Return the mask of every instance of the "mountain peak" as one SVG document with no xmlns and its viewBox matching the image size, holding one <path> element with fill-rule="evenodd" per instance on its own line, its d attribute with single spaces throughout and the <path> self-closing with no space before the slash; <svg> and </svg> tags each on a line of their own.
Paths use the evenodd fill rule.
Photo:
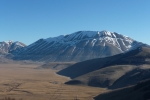
<svg viewBox="0 0 150 100">
<path fill-rule="evenodd" d="M 8 53 L 15 50 L 25 47 L 26 45 L 18 41 L 15 41 L 15 42 L 11 40 L 6 41 L 0 42 L 0 53 Z"/>
<path fill-rule="evenodd" d="M 56 36 L 58 37 L 52 37 L 45 39 L 44 40 L 50 43 L 51 42 L 58 42 L 62 40 L 62 41 L 66 41 L 79 40 L 91 38 L 102 38 L 107 37 L 116 38 L 127 39 L 130 37 L 125 36 L 115 32 L 112 32 L 104 30 L 102 31 L 78 31 L 71 34 Z"/>
<path fill-rule="evenodd" d="M 7 40 L 9 41 L 2 41 L 7 44 L 12 44 L 14 42 L 11 40 Z"/>
<path fill-rule="evenodd" d="M 125 52 L 133 48 L 138 42 L 130 38 L 115 32 L 112 32 L 104 30 L 105 31 L 78 31 L 71 34 L 63 35 L 61 35 L 57 37 L 52 37 L 45 39 L 41 39 L 26 47 L 19 51 L 15 52 L 15 59 L 19 59 L 47 61 L 80 61 L 92 59 L 97 58 L 107 57 L 110 56 Z"/>
</svg>

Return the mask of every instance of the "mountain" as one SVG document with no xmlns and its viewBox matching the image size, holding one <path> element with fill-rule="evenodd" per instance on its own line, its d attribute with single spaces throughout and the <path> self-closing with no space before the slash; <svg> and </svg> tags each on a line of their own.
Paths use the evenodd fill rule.
<svg viewBox="0 0 150 100">
<path fill-rule="evenodd" d="M 116 90 L 103 94 L 101 94 L 94 98 L 94 100 L 150 100 L 150 79 L 148 80 L 146 80 L 138 83 L 137 85 L 128 87 L 122 89 Z"/>
<path fill-rule="evenodd" d="M 58 72 L 57 73 L 61 75 L 67 76 L 72 78 L 72 80 L 67 82 L 66 83 L 66 84 L 77 85 L 86 85 L 99 87 L 103 87 L 113 89 L 125 87 L 129 85 L 133 85 L 142 80 L 148 79 L 150 76 L 150 49 L 149 47 L 141 46 L 133 50 L 128 51 L 128 52 L 112 56 L 111 57 L 101 58 L 85 61 L 77 63 L 69 67 Z"/>
<path fill-rule="evenodd" d="M 135 47 L 139 42 L 136 41 L 128 37 L 115 32 L 103 31 L 79 31 L 74 33 L 66 35 L 63 35 L 56 37 L 44 39 L 39 39 L 39 40 L 24 48 L 18 51 L 12 53 L 16 56 L 15 57 L 14 59 L 28 60 L 45 61 L 57 61 L 55 62 L 62 61 L 77 61 L 77 62 L 91 59 L 98 58 L 102 58 L 118 54 L 125 52 Z"/>
<path fill-rule="evenodd" d="M 2 41 L 4 42 L 0 42 L 0 53 L 3 54 L 7 54 L 19 49 L 20 49 L 26 46 L 26 45 L 20 42 L 16 41 L 17 42 L 9 41 Z"/>
</svg>

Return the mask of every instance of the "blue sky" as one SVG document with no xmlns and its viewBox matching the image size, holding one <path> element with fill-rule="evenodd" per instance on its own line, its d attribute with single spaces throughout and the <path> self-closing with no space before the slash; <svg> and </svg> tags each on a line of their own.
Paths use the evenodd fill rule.
<svg viewBox="0 0 150 100">
<path fill-rule="evenodd" d="M 86 30 L 98 31 L 107 30 L 113 32 L 117 32 L 130 37 L 134 39 L 145 43 L 150 44 L 150 0 L 0 0 L 0 41 L 9 40 L 20 41 L 28 45 L 32 43 L 41 38 L 46 38 L 53 37 L 64 34 L 70 34 L 77 31 Z"/>
</svg>

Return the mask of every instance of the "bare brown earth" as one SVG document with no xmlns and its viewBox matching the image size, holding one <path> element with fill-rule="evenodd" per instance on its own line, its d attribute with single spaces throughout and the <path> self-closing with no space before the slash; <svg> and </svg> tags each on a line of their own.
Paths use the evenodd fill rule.
<svg viewBox="0 0 150 100">
<path fill-rule="evenodd" d="M 107 91 L 108 90 L 100 88 L 85 86 L 76 86 L 68 85 L 64 84 L 65 82 L 70 80 L 71 79 L 63 76 L 61 76 L 57 75 L 54 70 L 50 69 L 38 69 L 36 68 L 42 65 L 38 64 L 28 64 L 22 63 L 24 64 L 18 63 L 13 63 L 15 62 L 11 63 L 1 63 L 0 66 L 0 99 L 2 98 L 9 97 L 18 99 L 21 98 L 24 100 L 74 100 L 77 95 L 80 100 L 93 100 L 92 98 L 98 95 Z"/>
<path fill-rule="evenodd" d="M 46 63 L 41 66 L 37 67 L 40 68 L 44 68 L 49 69 L 58 70 L 59 71 L 68 67 L 76 63 L 74 62 L 48 62 L 50 63 Z"/>
</svg>

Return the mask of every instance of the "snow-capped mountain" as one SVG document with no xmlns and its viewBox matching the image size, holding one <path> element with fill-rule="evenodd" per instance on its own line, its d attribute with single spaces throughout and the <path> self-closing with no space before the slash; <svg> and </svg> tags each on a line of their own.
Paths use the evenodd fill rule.
<svg viewBox="0 0 150 100">
<path fill-rule="evenodd" d="M 13 52 L 12 51 L 20 49 L 26 46 L 26 45 L 20 42 L 16 41 L 17 42 L 9 41 L 2 41 L 4 42 L 0 42 L 0 53 L 5 54 Z"/>
<path fill-rule="evenodd" d="M 115 32 L 103 31 L 79 31 L 74 33 L 66 35 L 63 35 L 56 37 L 44 39 L 40 39 L 32 44 L 28 46 L 14 52 L 12 53 L 15 55 L 15 59 L 25 59 L 30 60 L 49 61 L 82 61 L 95 58 L 100 58 L 114 55 L 125 52 L 129 50 L 139 43 L 138 42 L 128 37 Z"/>
</svg>

